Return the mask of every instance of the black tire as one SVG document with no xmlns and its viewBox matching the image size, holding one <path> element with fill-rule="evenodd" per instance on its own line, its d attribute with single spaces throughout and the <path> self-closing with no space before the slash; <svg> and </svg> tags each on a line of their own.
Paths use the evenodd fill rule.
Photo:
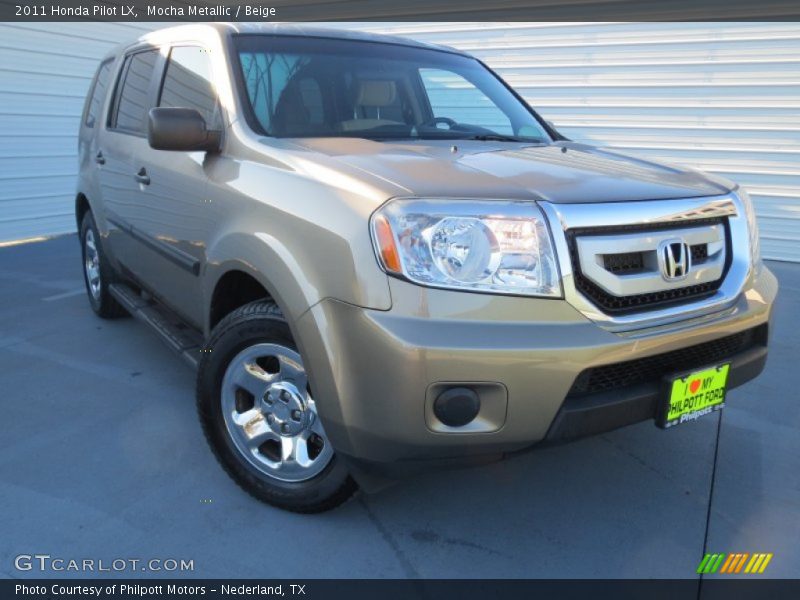
<svg viewBox="0 0 800 600">
<path fill-rule="evenodd" d="M 102 241 L 91 211 L 87 211 L 82 220 L 80 234 L 81 251 L 84 280 L 90 305 L 95 313 L 102 318 L 111 319 L 127 316 L 128 312 L 116 300 L 110 293 L 109 284 L 120 280 L 106 258 L 102 246 Z M 97 259 L 97 266 L 99 270 L 99 283 L 93 292 L 86 266 L 87 260 L 87 239 L 90 235 L 95 248 Z"/>
<path fill-rule="evenodd" d="M 199 364 L 196 392 L 198 414 L 207 440 L 217 460 L 232 479 L 244 490 L 256 498 L 279 508 L 300 513 L 315 513 L 332 509 L 349 499 L 358 488 L 350 476 L 343 461 L 335 454 L 323 470 L 308 480 L 291 482 L 278 479 L 253 466 L 241 455 L 229 433 L 224 420 L 221 395 L 223 379 L 230 363 L 242 351 L 256 344 L 265 343 L 281 345 L 296 351 L 296 346 L 284 317 L 276 304 L 265 301 L 257 301 L 238 308 L 224 318 L 214 329 Z"/>
</svg>

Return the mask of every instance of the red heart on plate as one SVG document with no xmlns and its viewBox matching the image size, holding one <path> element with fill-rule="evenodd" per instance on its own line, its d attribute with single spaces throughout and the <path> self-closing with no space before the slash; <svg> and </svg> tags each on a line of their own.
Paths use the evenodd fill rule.
<svg viewBox="0 0 800 600">
<path fill-rule="evenodd" d="M 694 380 L 690 383 L 689 388 L 692 394 L 696 393 L 699 388 L 701 383 L 700 379 L 695 379 L 697 380 Z"/>
</svg>

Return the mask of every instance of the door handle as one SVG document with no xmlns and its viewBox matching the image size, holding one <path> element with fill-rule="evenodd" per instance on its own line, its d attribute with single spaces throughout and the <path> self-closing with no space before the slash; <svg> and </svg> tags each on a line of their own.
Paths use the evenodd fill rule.
<svg viewBox="0 0 800 600">
<path fill-rule="evenodd" d="M 144 185 L 149 185 L 151 180 L 144 167 L 142 167 L 134 176 L 137 182 Z"/>
<path fill-rule="evenodd" d="M 104 165 L 106 163 L 106 159 L 103 155 L 102 151 L 98 151 L 96 155 L 95 156 L 95 162 L 100 165 Z"/>
</svg>

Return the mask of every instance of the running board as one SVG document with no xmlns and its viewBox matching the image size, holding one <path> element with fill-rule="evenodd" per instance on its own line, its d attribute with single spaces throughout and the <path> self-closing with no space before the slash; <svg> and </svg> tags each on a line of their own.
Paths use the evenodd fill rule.
<svg viewBox="0 0 800 600">
<path fill-rule="evenodd" d="M 118 283 L 114 283 L 109 286 L 110 293 L 131 315 L 154 330 L 165 343 L 195 369 L 197 369 L 203 345 L 203 338 L 201 334 L 187 325 L 176 315 L 172 311 L 152 300 L 148 300 L 130 286 Z"/>
</svg>

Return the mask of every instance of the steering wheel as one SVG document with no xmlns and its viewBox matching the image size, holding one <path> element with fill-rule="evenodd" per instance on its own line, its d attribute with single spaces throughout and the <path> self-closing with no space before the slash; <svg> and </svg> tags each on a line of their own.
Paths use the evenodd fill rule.
<svg viewBox="0 0 800 600">
<path fill-rule="evenodd" d="M 448 117 L 435 117 L 421 124 L 421 126 L 431 126 L 435 127 L 441 123 L 448 125 L 449 129 L 453 129 L 457 125 L 456 121 Z"/>
</svg>

